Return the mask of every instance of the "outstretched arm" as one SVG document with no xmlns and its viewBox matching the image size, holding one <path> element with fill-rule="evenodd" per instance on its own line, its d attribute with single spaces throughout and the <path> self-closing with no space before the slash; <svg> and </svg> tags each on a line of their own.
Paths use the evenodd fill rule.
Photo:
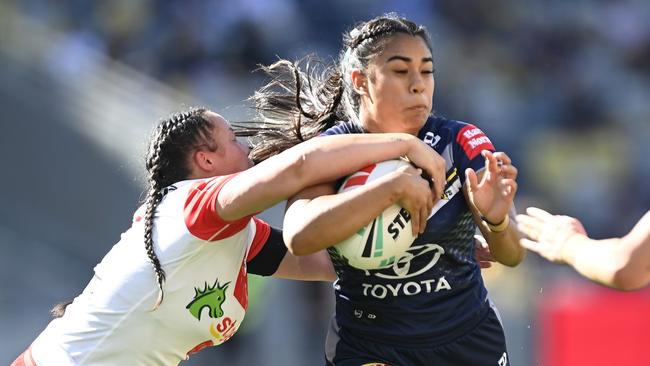
<svg viewBox="0 0 650 366">
<path fill-rule="evenodd" d="M 588 237 L 582 225 L 577 219 L 568 216 L 554 215 L 537 208 L 529 207 L 526 215 L 517 215 L 521 231 L 527 235 L 530 239 L 522 239 L 521 244 L 525 247 L 556 263 L 567 264 L 575 268 L 580 274 L 600 284 L 621 290 L 632 290 L 640 288 L 650 283 L 650 210 L 645 214 L 628 234 L 621 238 L 614 238 L 599 240 L 595 240 Z"/>
<path fill-rule="evenodd" d="M 478 174 L 470 168 L 466 172 L 466 183 L 463 189 L 475 221 L 488 244 L 493 258 L 499 263 L 510 266 L 515 266 L 521 262 L 525 255 L 525 250 L 519 243 L 520 235 L 514 217 L 513 201 L 517 188 L 516 178 L 517 170 L 512 166 L 510 158 L 503 152 L 494 153 L 485 150 L 481 153 L 485 158 L 486 166 Z M 501 161 L 505 168 L 500 168 L 498 161 Z M 488 225 L 486 220 L 492 224 Z"/>
<path fill-rule="evenodd" d="M 306 187 L 332 181 L 372 164 L 402 156 L 406 156 L 432 176 L 437 192 L 442 192 L 442 184 L 444 180 L 444 160 L 429 147 L 412 135 L 400 133 L 388 134 L 361 134 L 319 137 L 293 147 L 237 175 L 222 188 L 217 200 L 217 209 L 221 217 L 226 220 L 234 220 L 263 210 L 295 194 Z"/>
</svg>

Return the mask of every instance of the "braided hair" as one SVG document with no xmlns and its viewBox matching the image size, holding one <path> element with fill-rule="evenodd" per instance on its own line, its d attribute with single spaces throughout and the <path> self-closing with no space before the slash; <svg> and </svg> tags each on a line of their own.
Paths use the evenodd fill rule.
<svg viewBox="0 0 650 366">
<path fill-rule="evenodd" d="M 164 297 L 163 285 L 165 278 L 165 272 L 154 250 L 153 237 L 154 216 L 157 207 L 167 192 L 166 188 L 175 183 L 188 178 L 190 172 L 188 162 L 190 154 L 199 147 L 207 147 L 212 151 L 216 150 L 213 140 L 209 138 L 213 125 L 203 116 L 207 109 L 201 108 L 193 108 L 188 111 L 177 113 L 166 119 L 162 120 L 153 132 L 146 158 L 146 167 L 148 178 L 148 189 L 145 201 L 146 211 L 144 218 L 144 240 L 146 252 L 155 272 L 159 293 L 154 309 L 158 308 Z"/>
<path fill-rule="evenodd" d="M 153 234 L 154 216 L 156 208 L 164 196 L 167 187 L 179 181 L 187 179 L 189 175 L 189 169 L 187 161 L 192 151 L 200 147 L 215 151 L 217 147 L 209 136 L 213 126 L 203 115 L 207 110 L 203 108 L 192 108 L 188 111 L 178 113 L 160 122 L 153 132 L 146 158 L 146 169 L 148 173 L 148 192 L 145 200 L 146 212 L 144 219 L 145 231 L 144 235 L 146 251 L 155 272 L 159 290 L 159 295 L 153 309 L 157 309 L 163 300 L 164 294 L 162 287 L 165 279 L 165 273 L 153 247 Z M 56 304 L 50 311 L 51 315 L 56 318 L 62 317 L 65 313 L 67 306 L 72 303 L 72 299 Z"/>
<path fill-rule="evenodd" d="M 268 83 L 262 87 L 248 100 L 253 102 L 259 121 L 234 123 L 233 127 L 238 136 L 250 136 L 252 145 L 250 156 L 256 163 L 317 135 L 343 120 L 358 121 L 360 98 L 352 86 L 351 73 L 353 69 L 367 70 L 371 61 L 384 50 L 391 37 L 397 33 L 404 33 L 422 38 L 431 51 L 430 38 L 425 28 L 393 13 L 389 13 L 357 25 L 351 31 L 344 34 L 343 41 L 344 46 L 339 56 L 338 63 L 327 63 L 312 56 L 293 62 L 281 59 L 272 65 L 259 68 L 271 79 Z"/>
</svg>

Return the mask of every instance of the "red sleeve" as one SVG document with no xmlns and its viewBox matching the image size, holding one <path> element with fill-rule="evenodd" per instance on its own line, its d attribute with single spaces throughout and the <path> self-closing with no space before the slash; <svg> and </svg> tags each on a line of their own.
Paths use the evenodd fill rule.
<svg viewBox="0 0 650 366">
<path fill-rule="evenodd" d="M 270 235 L 270 228 L 269 224 L 255 217 L 254 216 L 254 221 L 256 225 L 256 233 L 248 253 L 247 262 L 249 262 L 257 256 L 267 242 Z"/>
<path fill-rule="evenodd" d="M 494 151 L 494 147 L 492 143 L 482 130 L 475 126 L 470 124 L 461 129 L 457 136 L 457 142 L 462 148 L 469 160 L 473 159 L 480 154 L 482 150 L 487 150 Z"/>
<path fill-rule="evenodd" d="M 201 239 L 211 241 L 215 241 L 224 239 L 234 235 L 244 229 L 248 224 L 252 215 L 240 218 L 234 221 L 227 221 L 221 218 L 216 209 L 216 202 L 219 192 L 226 183 L 237 174 L 215 177 L 211 179 L 196 183 L 190 190 L 185 203 L 184 212 L 185 223 L 189 231 L 195 236 Z"/>
</svg>

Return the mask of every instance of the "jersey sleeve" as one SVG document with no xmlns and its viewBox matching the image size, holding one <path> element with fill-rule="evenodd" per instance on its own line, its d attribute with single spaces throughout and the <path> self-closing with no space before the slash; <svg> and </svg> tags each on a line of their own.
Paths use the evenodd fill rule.
<svg viewBox="0 0 650 366">
<path fill-rule="evenodd" d="M 457 134 L 455 139 L 456 145 L 454 151 L 454 158 L 463 183 L 465 179 L 465 169 L 471 168 L 477 171 L 483 169 L 485 165 L 485 161 L 481 154 L 481 150 L 488 150 L 494 152 L 495 149 L 491 141 L 481 129 L 471 124 L 463 124 Z"/>
<path fill-rule="evenodd" d="M 186 225 L 191 234 L 203 240 L 212 241 L 216 241 L 224 239 L 234 235 L 244 229 L 250 221 L 252 214 L 233 221 L 227 221 L 221 218 L 217 211 L 216 201 L 220 191 L 226 183 L 237 174 L 216 177 L 196 183 L 190 190 L 184 206 L 184 219 Z"/>
<path fill-rule="evenodd" d="M 283 238 L 281 230 L 271 227 L 260 219 L 254 218 L 257 228 L 255 238 L 248 253 L 247 262 L 248 260 L 248 273 L 264 276 L 270 276 L 276 272 L 287 251 Z"/>
</svg>

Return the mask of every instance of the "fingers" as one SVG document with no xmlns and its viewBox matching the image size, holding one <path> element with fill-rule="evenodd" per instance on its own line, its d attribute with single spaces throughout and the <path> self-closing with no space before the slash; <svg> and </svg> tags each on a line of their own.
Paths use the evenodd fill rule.
<svg viewBox="0 0 650 366">
<path fill-rule="evenodd" d="M 539 240 L 541 232 L 541 228 L 543 224 L 540 220 L 535 217 L 523 214 L 516 215 L 518 229 L 524 234 L 528 237 L 534 240 Z"/>
<path fill-rule="evenodd" d="M 411 212 L 412 232 L 413 237 L 417 237 L 422 229 L 421 226 L 421 218 L 420 211 L 418 210 L 414 210 Z"/>
<path fill-rule="evenodd" d="M 431 188 L 434 197 L 434 201 L 437 201 L 442 196 L 446 182 L 445 174 L 446 164 L 442 157 L 438 156 L 435 160 L 434 168 L 432 169 L 419 170 L 419 174 L 423 179 L 427 180 L 427 183 L 430 183 Z"/>
<path fill-rule="evenodd" d="M 526 213 L 531 216 L 537 218 L 541 220 L 549 220 L 553 218 L 553 215 L 542 209 L 534 207 L 529 207 L 526 209 Z"/>
<path fill-rule="evenodd" d="M 542 250 L 543 244 L 541 244 L 535 241 L 529 239 L 523 238 L 520 241 L 521 246 L 531 251 L 538 253 L 538 254 L 542 252 Z"/>
<path fill-rule="evenodd" d="M 500 152 L 494 152 L 493 155 L 497 160 L 502 162 L 503 165 L 510 165 L 513 163 L 512 162 L 509 156 L 504 152 L 498 151 Z"/>
<path fill-rule="evenodd" d="M 479 235 L 475 235 L 475 257 L 479 265 L 483 269 L 490 268 L 495 260 L 492 256 L 485 238 Z"/>
<path fill-rule="evenodd" d="M 507 164 L 506 165 L 505 163 L 500 166 L 499 175 L 504 178 L 512 179 L 516 179 L 518 175 L 518 170 L 515 166 Z"/>
<path fill-rule="evenodd" d="M 493 155 L 497 161 L 499 169 L 499 173 L 501 177 L 506 178 L 512 179 L 516 179 L 518 174 L 518 170 L 513 164 L 512 166 L 512 161 L 508 155 L 504 152 L 494 152 Z"/>
<path fill-rule="evenodd" d="M 497 160 L 492 152 L 488 150 L 483 150 L 481 153 L 484 158 L 486 159 L 485 164 L 486 172 L 488 172 L 492 174 L 498 174 L 499 169 L 499 165 Z"/>
<path fill-rule="evenodd" d="M 424 233 L 428 219 L 428 215 L 430 211 L 430 209 L 428 209 L 428 205 L 422 208 L 420 212 L 420 225 L 419 234 L 420 234 Z"/>
<path fill-rule="evenodd" d="M 478 261 L 478 263 L 481 269 L 487 269 L 492 267 L 492 262 L 486 261 Z"/>
<path fill-rule="evenodd" d="M 466 185 L 467 185 L 470 192 L 473 192 L 477 190 L 478 186 L 478 179 L 475 171 L 471 168 L 467 168 L 465 171 L 466 179 Z"/>
<path fill-rule="evenodd" d="M 485 249 L 485 248 L 489 248 L 488 244 L 485 238 L 481 235 L 474 235 L 475 242 L 475 246 L 478 247 Z"/>
<path fill-rule="evenodd" d="M 515 180 L 511 179 L 502 179 L 501 182 L 501 186 L 503 187 L 502 194 L 505 197 L 509 199 L 512 198 L 514 199 L 514 196 L 517 190 L 518 186 L 517 182 Z"/>
<path fill-rule="evenodd" d="M 434 201 L 438 201 L 441 197 L 444 191 L 444 189 L 446 182 L 445 174 L 444 170 L 440 170 L 437 175 L 432 177 L 433 181 L 434 191 Z"/>
</svg>

